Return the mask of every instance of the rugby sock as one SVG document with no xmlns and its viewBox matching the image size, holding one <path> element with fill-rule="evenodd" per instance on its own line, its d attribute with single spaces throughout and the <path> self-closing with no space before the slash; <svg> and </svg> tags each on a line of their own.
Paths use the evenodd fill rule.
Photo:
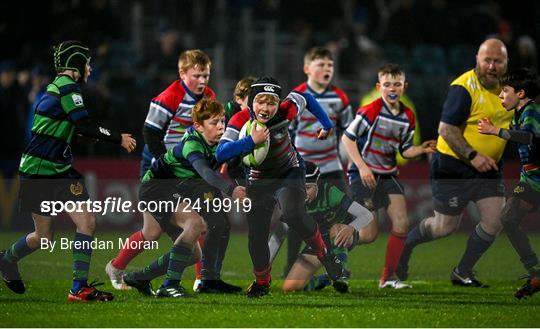
<svg viewBox="0 0 540 329">
<path fill-rule="evenodd" d="M 140 271 L 134 272 L 135 279 L 140 280 L 151 280 L 163 275 L 166 274 L 169 262 L 170 256 L 170 252 L 168 252 L 161 256 L 156 260 L 151 263 Z"/>
<path fill-rule="evenodd" d="M 92 251 L 90 244 L 93 240 L 93 237 L 82 233 L 77 232 L 75 236 L 73 248 L 73 283 L 71 291 L 74 293 L 78 292 L 80 289 L 87 285 L 88 274 L 89 270 Z"/>
<path fill-rule="evenodd" d="M 340 261 L 344 269 L 348 269 L 348 249 L 345 247 L 338 247 L 334 246 L 332 250 L 333 252 L 337 257 Z"/>
<path fill-rule="evenodd" d="M 112 264 L 116 269 L 124 270 L 133 258 L 143 251 L 142 244 L 138 242 L 146 241 L 141 231 L 137 231 L 129 237 L 123 249 L 119 251 L 118 255 L 112 260 Z M 130 246 L 131 242 L 137 242 L 137 248 L 131 248 Z"/>
<path fill-rule="evenodd" d="M 394 274 L 402 253 L 405 247 L 406 235 L 404 234 L 398 234 L 392 231 L 389 236 L 387 244 L 386 254 L 385 259 L 385 265 L 383 270 L 382 279 L 386 280 Z"/>
<path fill-rule="evenodd" d="M 405 241 L 405 245 L 402 251 L 401 256 L 399 260 L 400 265 L 408 266 L 409 261 L 412 254 L 413 249 L 419 244 L 431 241 L 433 239 L 429 233 L 425 228 L 425 224 L 426 219 L 424 219 L 415 227 L 408 233 Z"/>
<path fill-rule="evenodd" d="M 220 218 L 216 220 L 215 215 L 206 217 L 208 228 L 205 239 L 202 255 L 202 264 L 203 266 L 200 273 L 201 277 L 206 280 L 219 280 L 222 263 L 228 243 L 230 226 L 222 222 L 227 219 L 223 213 Z"/>
<path fill-rule="evenodd" d="M 331 284 L 331 281 L 328 275 L 329 274 L 321 274 L 323 275 L 314 276 L 310 279 L 309 283 L 305 286 L 304 290 L 306 291 L 310 291 L 319 290 Z"/>
<path fill-rule="evenodd" d="M 182 276 L 185 268 L 192 263 L 192 253 L 193 247 L 185 244 L 178 245 L 173 245 L 170 252 L 170 256 L 167 270 L 166 279 L 161 286 L 171 288 L 178 288 Z"/>
<path fill-rule="evenodd" d="M 312 248 L 318 258 L 321 258 L 325 256 L 327 252 L 326 244 L 325 243 L 318 228 L 316 226 L 316 230 L 314 235 L 310 238 L 305 239 L 306 244 Z"/>
<path fill-rule="evenodd" d="M 196 279 L 201 279 L 202 277 L 201 273 L 203 266 L 202 257 L 200 260 L 195 263 L 195 275 Z M 201 234 L 201 235 L 198 240 L 202 250 L 204 248 L 205 236 L 205 234 Z"/>
<path fill-rule="evenodd" d="M 28 245 L 26 240 L 27 234 L 17 240 L 13 245 L 6 250 L 4 256 L 2 260 L 7 262 L 14 263 L 18 262 L 19 260 L 35 251 L 37 249 L 31 249 Z"/>
<path fill-rule="evenodd" d="M 459 273 L 463 275 L 467 275 L 471 274 L 473 268 L 479 259 L 491 245 L 496 237 L 489 234 L 483 230 L 480 224 L 478 224 L 473 231 L 469 237 L 465 251 L 459 264 L 457 268 Z"/>
<path fill-rule="evenodd" d="M 519 226 L 509 227 L 508 225 L 505 227 L 505 231 L 513 247 L 520 257 L 520 259 L 525 269 L 530 273 L 533 268 L 539 264 L 538 259 L 536 253 L 532 249 L 530 242 L 527 236 L 523 230 Z"/>
<path fill-rule="evenodd" d="M 256 283 L 259 285 L 266 285 L 270 284 L 271 278 L 271 265 L 268 265 L 266 268 L 260 271 L 258 271 L 254 270 L 254 274 L 256 278 Z"/>
<path fill-rule="evenodd" d="M 219 241 L 219 247 L 217 256 L 216 261 L 215 271 L 217 276 L 216 279 L 220 279 L 221 270 L 222 268 L 223 262 L 226 252 L 230 238 L 230 226 L 228 229 L 224 230 L 220 236 Z"/>
</svg>

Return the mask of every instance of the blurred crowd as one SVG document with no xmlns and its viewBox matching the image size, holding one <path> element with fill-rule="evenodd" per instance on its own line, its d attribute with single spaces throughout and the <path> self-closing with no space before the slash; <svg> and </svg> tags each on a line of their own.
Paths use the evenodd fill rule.
<svg viewBox="0 0 540 329">
<path fill-rule="evenodd" d="M 223 63 L 213 59 L 211 86 L 219 79 L 235 81 L 248 74 L 260 74 L 264 69 L 251 73 L 242 48 L 255 49 L 263 47 L 254 36 L 261 31 L 257 22 L 271 22 L 276 28 L 276 44 L 280 49 L 281 61 L 274 71 L 284 86 L 292 87 L 303 79 L 301 64 L 303 52 L 315 45 L 327 46 L 336 53 L 336 78 L 342 83 L 349 81 L 354 90 L 352 104 L 357 105 L 361 95 L 372 88 L 355 83 L 364 76 L 372 85 L 377 67 L 385 61 L 396 61 L 420 83 L 435 77 L 441 82 L 436 89 L 427 91 L 420 88 L 411 94 L 422 115 L 422 108 L 436 108 L 438 102 L 444 98 L 448 81 L 474 64 L 475 46 L 488 36 L 500 38 L 508 46 L 511 67 L 538 68 L 537 44 L 540 33 L 540 4 L 533 1 L 521 1 L 518 7 L 513 1 L 383 0 L 346 0 L 340 1 L 306 0 L 293 1 L 275 0 L 184 0 L 180 1 L 164 0 L 127 2 L 118 0 L 52 0 L 46 2 L 5 1 L 0 4 L 0 120 L 4 148 L 1 158 L 18 158 L 29 135 L 35 103 L 54 76 L 52 68 L 52 45 L 67 39 L 80 39 L 92 47 L 92 77 L 84 87 L 88 110 L 102 123 L 132 133 L 141 141 L 141 129 L 150 99 L 177 77 L 176 63 L 180 52 L 189 48 L 213 49 L 217 43 L 223 47 Z M 77 155 L 104 156 L 117 153 L 113 146 L 101 145 L 75 149 Z M 437 120 L 421 119 L 423 132 L 431 139 L 436 132 Z M 287 57 L 287 43 L 298 50 Z M 232 95 L 218 94 L 218 99 L 225 103 Z M 253 54 L 249 58 L 255 60 L 259 57 Z"/>
</svg>

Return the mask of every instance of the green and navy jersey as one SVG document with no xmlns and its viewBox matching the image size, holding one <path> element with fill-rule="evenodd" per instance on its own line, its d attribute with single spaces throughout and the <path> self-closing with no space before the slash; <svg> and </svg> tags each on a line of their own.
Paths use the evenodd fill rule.
<svg viewBox="0 0 540 329">
<path fill-rule="evenodd" d="M 321 230 L 329 230 L 332 225 L 339 223 L 344 224 L 348 224 L 352 221 L 352 217 L 347 211 L 353 201 L 353 200 L 335 186 L 326 182 L 324 182 L 318 192 L 317 196 L 314 201 L 306 205 L 307 212 L 318 224 Z"/>
<path fill-rule="evenodd" d="M 58 75 L 52 83 L 47 86 L 47 90 L 36 105 L 31 132 L 31 138 L 23 152 L 18 172 L 26 176 L 51 176 L 64 173 L 72 167 L 73 158 L 70 146 L 75 128 L 75 123 L 88 117 L 88 113 L 85 108 L 80 87 L 72 78 L 66 75 Z"/>
<path fill-rule="evenodd" d="M 209 162 L 212 169 L 217 170 L 219 165 L 215 158 L 215 153 L 217 148 L 217 144 L 212 146 L 208 145 L 201 134 L 195 130 L 193 125 L 186 130 L 186 132 L 178 144 L 157 159 L 143 177 L 142 182 L 146 182 L 154 178 L 164 179 L 171 178 L 187 179 L 190 178 L 202 178 L 195 169 L 192 164 L 199 159 L 205 159 Z"/>
<path fill-rule="evenodd" d="M 512 120 L 511 129 L 516 130 L 520 130 L 530 132 L 533 136 L 531 144 L 519 144 L 518 148 L 522 167 L 521 169 L 520 180 L 521 181 L 527 184 L 536 191 L 540 191 L 540 156 L 539 152 L 540 130 L 540 106 L 532 102 L 528 102 L 520 111 L 516 111 Z"/>
</svg>

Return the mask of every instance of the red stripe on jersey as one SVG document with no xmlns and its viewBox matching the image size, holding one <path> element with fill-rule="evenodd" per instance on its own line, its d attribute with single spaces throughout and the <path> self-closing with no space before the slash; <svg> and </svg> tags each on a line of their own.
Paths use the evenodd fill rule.
<svg viewBox="0 0 540 329">
<path fill-rule="evenodd" d="M 368 152 L 376 154 L 383 156 L 393 155 L 391 154 L 393 153 L 384 153 L 380 151 L 370 148 L 368 148 L 367 151 Z"/>
<path fill-rule="evenodd" d="M 299 134 L 298 135 L 309 137 L 312 137 L 317 138 L 318 134 L 317 133 L 313 133 L 301 131 L 297 133 Z"/>
<path fill-rule="evenodd" d="M 373 132 L 372 135 L 382 139 L 384 140 L 391 141 L 402 142 L 399 139 L 392 137 L 379 134 L 380 133 Z"/>
<path fill-rule="evenodd" d="M 284 148 L 281 152 L 276 155 L 266 158 L 268 159 L 276 159 L 280 157 L 284 154 L 290 150 L 291 150 L 292 146 L 289 144 L 288 146 Z"/>
<path fill-rule="evenodd" d="M 318 121 L 319 120 L 315 117 L 307 117 L 303 116 L 299 118 L 301 121 L 312 122 Z M 335 122 L 337 118 L 336 116 L 329 116 L 330 119 Z"/>
<path fill-rule="evenodd" d="M 327 162 L 336 158 L 337 158 L 337 155 L 335 154 L 334 154 L 321 158 L 313 159 L 309 159 L 309 161 L 314 162 L 316 164 L 320 163 Z"/>
<path fill-rule="evenodd" d="M 176 117 L 173 117 L 172 119 L 173 121 L 187 125 L 193 125 L 193 122 L 191 120 L 187 120 Z"/>
<path fill-rule="evenodd" d="M 311 155 L 312 154 L 323 154 L 328 152 L 331 151 L 335 150 L 337 148 L 334 146 L 329 148 L 321 150 L 311 150 L 300 148 L 297 147 L 296 149 L 300 152 Z"/>
<path fill-rule="evenodd" d="M 395 166 L 388 168 L 381 166 L 374 165 L 372 164 L 366 163 L 368 167 L 384 171 L 394 171 L 396 168 L 396 166 Z"/>
</svg>

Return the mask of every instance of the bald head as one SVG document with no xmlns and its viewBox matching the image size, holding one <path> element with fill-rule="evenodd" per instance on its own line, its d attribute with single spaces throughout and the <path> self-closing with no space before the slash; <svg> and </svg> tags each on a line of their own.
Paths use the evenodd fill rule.
<svg viewBox="0 0 540 329">
<path fill-rule="evenodd" d="M 486 39 L 480 46 L 476 58 L 476 72 L 481 84 L 488 89 L 494 89 L 499 87 L 498 81 L 506 72 L 508 61 L 507 49 L 503 42 L 497 39 Z"/>
</svg>

